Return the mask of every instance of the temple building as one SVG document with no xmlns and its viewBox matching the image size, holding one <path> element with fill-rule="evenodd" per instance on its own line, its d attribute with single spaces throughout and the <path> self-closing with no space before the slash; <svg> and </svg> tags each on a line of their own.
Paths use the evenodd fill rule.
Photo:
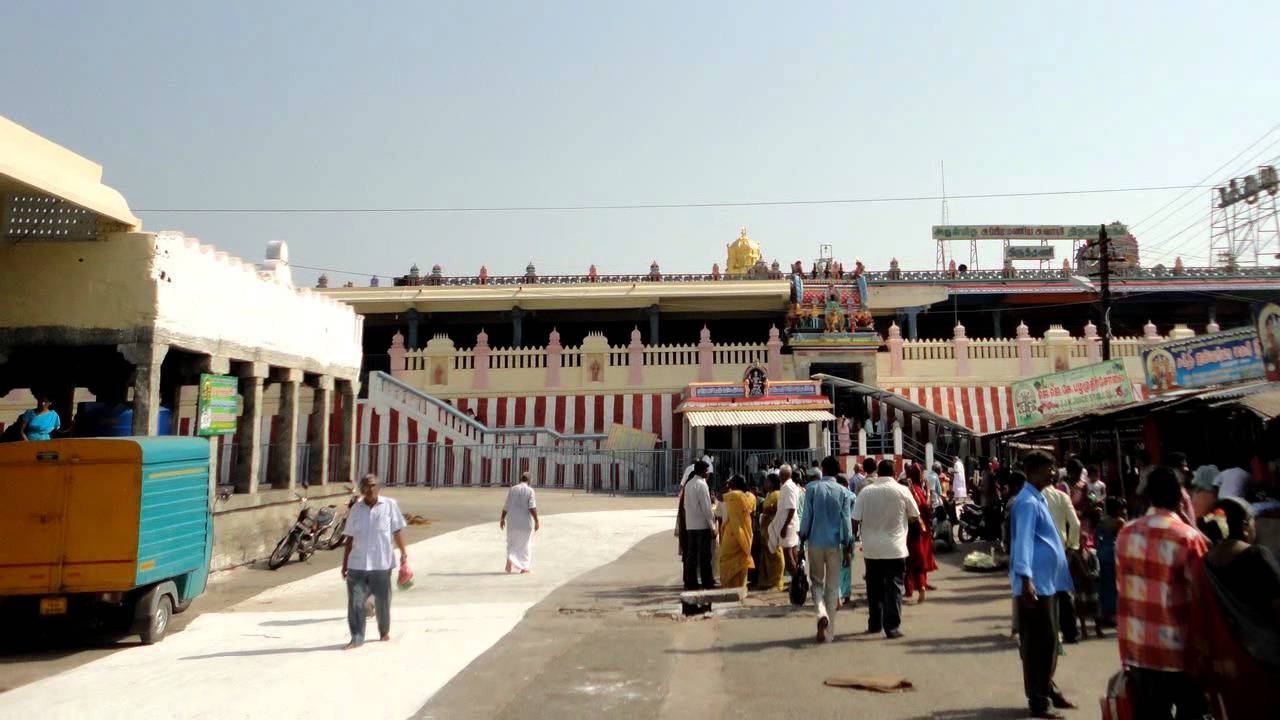
<svg viewBox="0 0 1280 720">
<path fill-rule="evenodd" d="M 1015 381 L 1100 361 L 1102 318 L 1085 267 L 904 270 L 894 260 L 888 268 L 868 269 L 849 255 L 847 264 L 828 253 L 810 263 L 766 261 L 760 245 L 743 231 L 709 272 L 665 272 L 655 261 L 645 273 L 613 276 L 590 266 L 583 275 L 541 276 L 531 262 L 522 276 L 447 274 L 437 265 L 425 276 L 414 269 L 388 286 L 321 289 L 364 315 L 364 374 L 368 396 L 358 421 L 366 453 L 360 461 L 409 482 L 446 472 L 445 483 L 500 483 L 513 467 L 534 468 L 558 452 L 546 483 L 591 482 L 570 476 L 563 452 L 605 447 L 626 432 L 628 447 L 667 453 L 666 465 L 644 481 L 660 492 L 693 451 L 706 451 L 744 469 L 775 455 L 806 459 L 830 451 L 852 460 L 864 455 L 924 458 L 976 452 L 978 437 L 1013 426 L 1011 386 Z M 1250 303 L 1280 291 L 1280 268 L 1145 268 L 1124 262 L 1112 276 L 1111 355 L 1122 359 L 1139 397 L 1144 395 L 1141 350 L 1156 342 L 1250 324 Z M 448 462 L 424 454 L 447 452 Z"/>
</svg>

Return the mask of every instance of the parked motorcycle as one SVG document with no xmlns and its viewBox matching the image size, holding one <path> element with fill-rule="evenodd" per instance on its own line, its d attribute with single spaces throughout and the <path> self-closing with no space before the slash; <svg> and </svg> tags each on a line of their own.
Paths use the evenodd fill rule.
<svg viewBox="0 0 1280 720">
<path fill-rule="evenodd" d="M 353 494 L 348 500 L 346 508 L 326 532 L 320 536 L 317 542 L 317 548 L 325 550 L 332 550 L 341 546 L 344 541 L 344 531 L 351 508 L 360 500 L 360 496 Z"/>
<path fill-rule="evenodd" d="M 1003 515 L 1002 510 L 998 505 L 984 506 L 973 504 L 965 504 L 959 508 L 958 517 L 958 532 L 959 542 L 968 543 L 980 540 L 999 543 L 1002 538 L 1002 525 Z"/>
<path fill-rule="evenodd" d="M 297 496 L 303 505 L 294 524 L 286 535 L 277 545 L 268 559 L 268 568 L 275 570 L 284 565 L 296 550 L 300 561 L 305 561 L 319 549 L 324 548 L 319 543 L 320 538 L 325 538 L 328 543 L 338 516 L 335 505 L 324 506 L 313 514 L 312 510 L 305 497 Z"/>
<path fill-rule="evenodd" d="M 954 551 L 956 546 L 954 534 L 954 528 L 947 509 L 943 504 L 934 508 L 933 538 L 935 549 L 945 552 Z"/>
</svg>

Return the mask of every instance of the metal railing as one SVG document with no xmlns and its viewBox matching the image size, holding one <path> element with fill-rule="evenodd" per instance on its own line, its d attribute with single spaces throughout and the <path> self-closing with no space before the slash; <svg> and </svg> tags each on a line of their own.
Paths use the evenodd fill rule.
<svg viewBox="0 0 1280 720">
<path fill-rule="evenodd" d="M 789 268 L 745 274 L 709 273 L 671 273 L 534 275 L 464 276 L 428 275 L 412 280 L 406 277 L 395 287 L 496 285 L 501 286 L 546 285 L 618 284 L 789 280 L 791 273 Z M 955 283 L 1009 280 L 1026 280 L 1071 282 L 1070 274 L 1088 272 L 1074 267 L 1066 273 L 1060 266 L 1055 268 L 1014 268 L 969 269 L 964 272 L 945 270 L 868 270 L 865 275 L 869 282 Z M 1185 267 L 1180 270 L 1174 267 L 1156 266 L 1152 267 L 1114 268 L 1112 272 L 1115 281 L 1175 278 L 1280 278 L 1280 270 L 1273 266 L 1225 268 L 1221 267 Z M 828 274 L 806 271 L 803 275 L 806 282 L 831 280 Z M 847 271 L 836 275 L 836 281 L 852 282 L 853 274 Z"/>
<path fill-rule="evenodd" d="M 615 494 L 670 494 L 678 485 L 678 472 L 684 468 L 684 451 L 667 449 L 647 450 L 605 450 L 576 446 L 482 445 L 454 445 L 435 443 L 365 444 L 358 445 L 356 461 L 357 477 L 369 473 L 377 474 L 387 486 L 448 487 L 508 487 L 527 472 L 534 487 L 559 488 Z"/>
</svg>

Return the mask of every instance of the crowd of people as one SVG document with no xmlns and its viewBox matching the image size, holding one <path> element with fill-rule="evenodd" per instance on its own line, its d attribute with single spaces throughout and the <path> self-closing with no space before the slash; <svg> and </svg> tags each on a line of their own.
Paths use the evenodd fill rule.
<svg viewBox="0 0 1280 720">
<path fill-rule="evenodd" d="M 927 574 L 937 569 L 933 547 L 933 519 L 951 498 L 944 498 L 939 468 L 926 474 L 916 465 L 898 473 L 892 460 L 868 461 L 849 478 L 836 458 L 830 456 L 808 468 L 795 468 L 778 458 L 770 462 L 759 485 L 741 474 L 732 474 L 723 486 L 713 489 L 713 460 L 704 456 L 686 468 L 678 501 L 677 526 L 685 590 L 708 589 L 718 587 L 775 591 L 806 583 L 817 615 L 815 639 L 819 642 L 834 641 L 836 610 L 852 604 L 852 570 L 856 543 L 862 543 L 868 591 L 868 632 L 901 637 L 901 608 L 905 595 L 923 603 L 931 587 Z"/>
<path fill-rule="evenodd" d="M 1018 636 L 1027 698 L 1035 717 L 1056 717 L 1055 708 L 1073 707 L 1052 682 L 1061 645 L 1080 641 L 1091 619 L 1100 638 L 1104 627 L 1115 627 L 1124 681 L 1114 685 L 1140 718 L 1201 718 L 1212 711 L 1217 717 L 1244 718 L 1275 717 L 1273 685 L 1280 677 L 1280 565 L 1265 547 L 1255 544 L 1255 513 L 1272 509 L 1260 472 L 1253 475 L 1236 466 L 1224 473 L 1209 465 L 1191 472 L 1183 453 L 1170 453 L 1168 466 L 1155 466 L 1146 459 L 1131 479 L 1108 486 L 1096 468 L 1069 457 L 1055 473 L 1056 459 L 1039 450 L 1022 457 L 1020 468 L 1010 471 L 1007 484 L 1009 571 L 1015 602 L 1014 633 Z"/>
<path fill-rule="evenodd" d="M 1057 710 L 1075 707 L 1056 687 L 1053 673 L 1067 646 L 1114 628 L 1123 670 L 1122 689 L 1138 717 L 1200 717 L 1214 709 L 1221 718 L 1274 718 L 1273 682 L 1280 679 L 1280 566 L 1267 548 L 1255 543 L 1255 514 L 1280 509 L 1268 496 L 1267 472 L 1235 462 L 1224 471 L 1206 464 L 1192 472 L 1183 453 L 1169 453 L 1167 466 L 1154 465 L 1145 456 L 1108 483 L 1098 466 L 1033 450 L 1011 466 L 984 459 L 969 467 L 959 458 L 949 466 L 866 460 L 850 478 L 833 456 L 808 468 L 794 468 L 777 460 L 768 465 L 762 485 L 736 474 L 715 489 L 710 457 L 691 464 L 681 488 L 677 522 L 687 590 L 719 586 L 774 590 L 806 582 L 816 617 L 816 642 L 836 639 L 836 610 L 851 603 L 854 548 L 860 545 L 864 559 L 869 632 L 900 638 L 904 598 L 923 604 L 935 569 L 933 523 L 956 523 L 957 509 L 973 502 L 1003 518 L 1003 534 L 995 542 L 1007 551 L 1013 606 L 1011 635 L 1018 641 L 1029 708 L 1034 717 L 1059 717 Z"/>
</svg>

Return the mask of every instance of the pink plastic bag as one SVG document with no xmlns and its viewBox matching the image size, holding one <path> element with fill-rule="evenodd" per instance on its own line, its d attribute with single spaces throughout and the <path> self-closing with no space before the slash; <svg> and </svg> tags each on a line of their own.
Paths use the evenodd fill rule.
<svg viewBox="0 0 1280 720">
<path fill-rule="evenodd" d="M 400 590 L 406 590 L 412 587 L 414 583 L 414 575 L 406 560 L 402 559 L 397 574 L 397 584 Z"/>
</svg>

